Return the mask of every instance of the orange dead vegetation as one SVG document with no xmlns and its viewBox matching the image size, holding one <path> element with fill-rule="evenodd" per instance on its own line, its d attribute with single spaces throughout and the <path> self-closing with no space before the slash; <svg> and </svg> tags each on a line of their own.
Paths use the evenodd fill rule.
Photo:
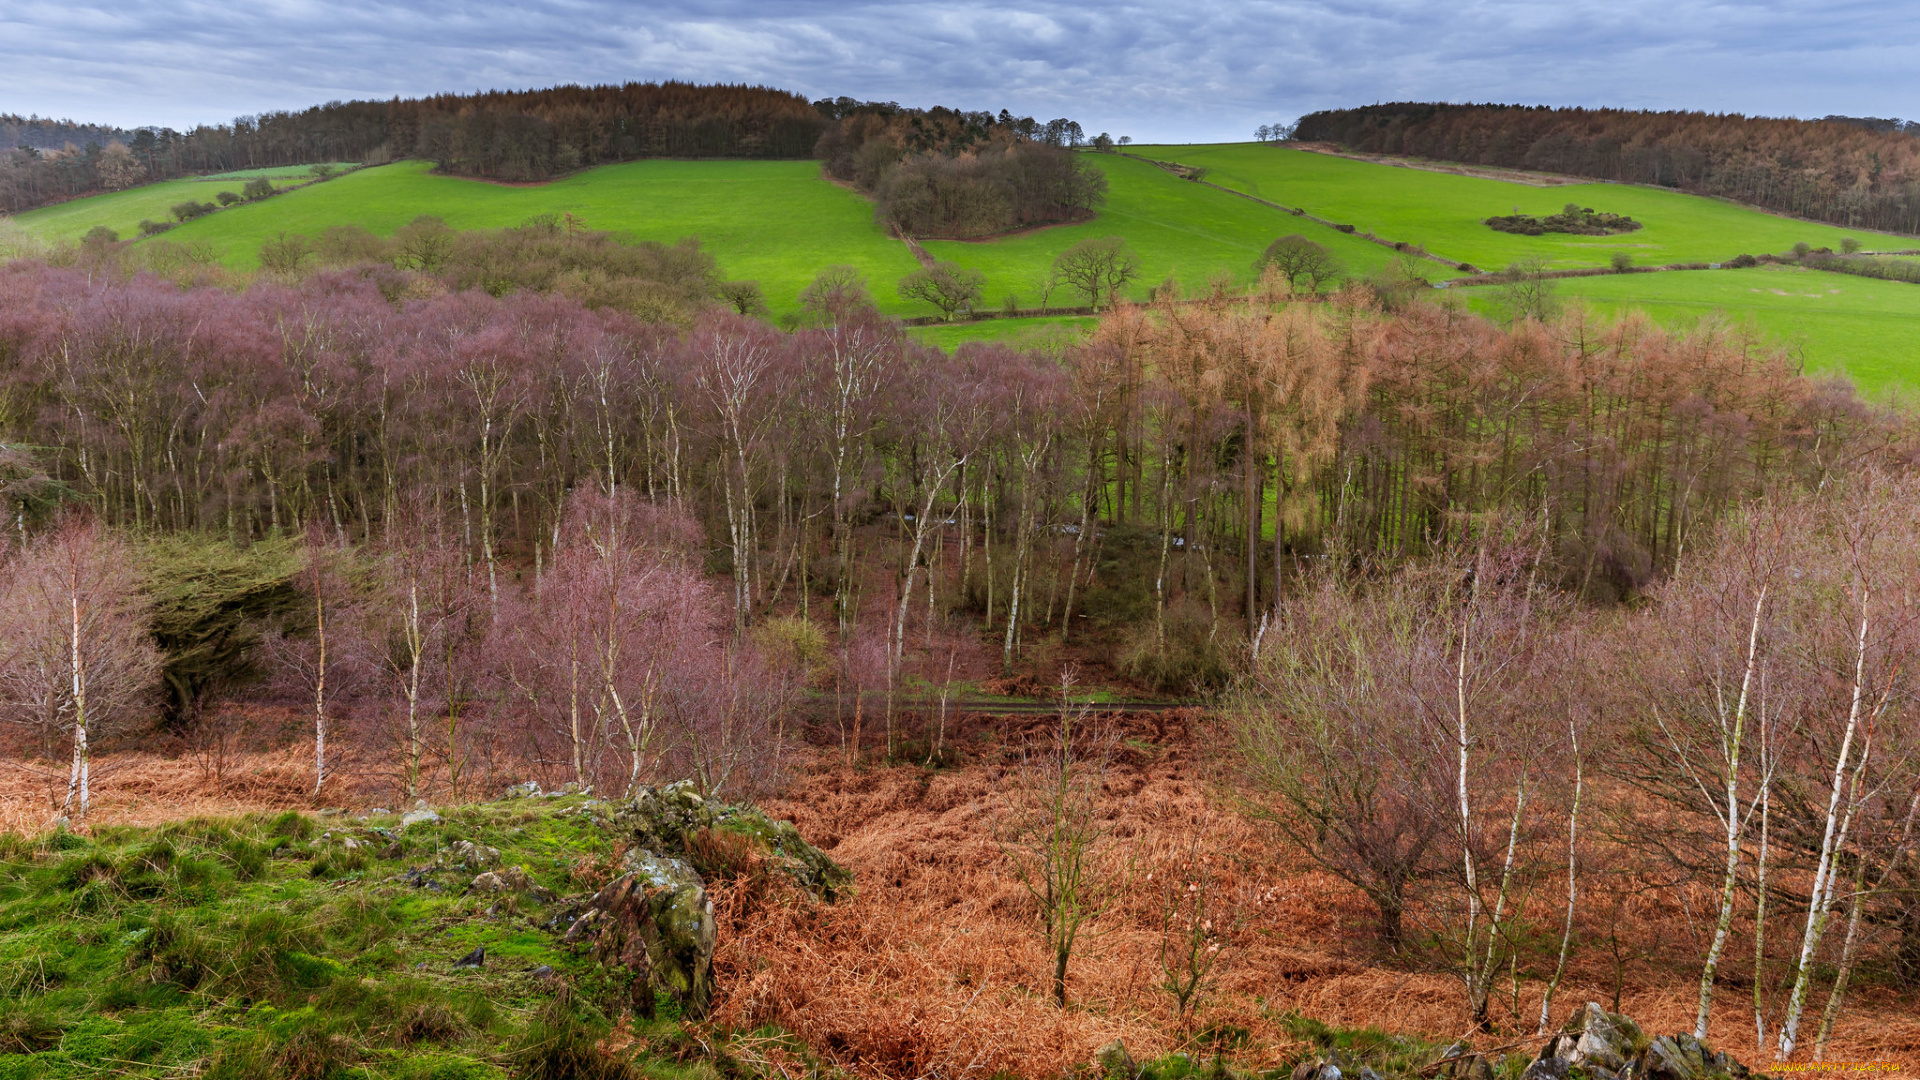
<svg viewBox="0 0 1920 1080">
<path fill-rule="evenodd" d="M 1374 1025 L 1399 1033 L 1442 1039 L 1467 1031 L 1464 995 L 1448 975 L 1382 963 L 1368 939 L 1369 908 L 1355 890 L 1279 850 L 1271 836 L 1220 805 L 1182 725 L 1155 732 L 1153 719 L 1129 718 L 1128 742 L 1107 789 L 1114 833 L 1132 849 L 1135 886 L 1078 952 L 1070 969 L 1071 1007 L 1062 1012 L 1050 999 L 1048 960 L 1029 899 L 994 839 L 1005 769 L 991 759 L 944 771 L 823 765 L 767 805 L 856 874 L 858 895 L 830 908 L 781 903 L 729 914 L 735 933 L 721 935 L 719 1018 L 736 1026 L 778 1022 L 845 1067 L 873 1076 L 1054 1076 L 1090 1060 L 1097 1047 L 1118 1036 L 1138 1058 L 1175 1050 L 1207 1053 L 1204 1033 L 1233 1025 L 1249 1035 L 1233 1056 L 1248 1064 L 1279 1065 L 1299 1050 L 1279 1021 L 1291 1009 L 1338 1026 Z M 1172 999 L 1159 985 L 1162 908 L 1153 882 L 1176 870 L 1198 816 L 1228 941 L 1215 988 L 1183 1024 L 1174 1022 Z M 1684 902 L 1643 892 L 1629 897 L 1620 931 L 1640 960 L 1626 975 L 1619 1006 L 1653 1033 L 1690 1030 L 1699 985 L 1672 923 Z M 1920 1067 L 1920 1027 L 1911 997 L 1864 993 L 1850 1001 L 1828 1060 L 1889 1060 Z M 1613 1005 L 1613 960 L 1599 945 L 1580 952 L 1555 1002 L 1556 1023 L 1585 1000 Z M 1722 987 L 1712 1038 L 1757 1065 L 1747 987 Z M 1482 1046 L 1531 1034 L 1543 979 L 1522 981 L 1515 1036 L 1482 1037 Z M 1582 927 L 1592 941 L 1607 933 L 1589 911 Z"/>
<path fill-rule="evenodd" d="M 1221 805 L 1183 713 L 1122 718 L 1126 738 L 1105 792 L 1112 833 L 1130 852 L 1132 886 L 1078 949 L 1069 971 L 1070 1008 L 1055 1007 L 1034 903 L 1012 873 L 993 826 L 1004 808 L 1007 768 L 991 746 L 1015 744 L 1038 718 L 971 718 L 971 726 L 999 725 L 979 759 L 954 768 L 848 767 L 838 752 L 825 752 L 764 805 L 855 873 L 858 892 L 832 906 L 721 885 L 715 892 L 723 929 L 716 964 L 716 1021 L 740 1031 L 768 1021 L 787 1028 L 833 1062 L 866 1077 L 1059 1075 L 1117 1036 L 1140 1058 L 1175 1050 L 1210 1054 L 1206 1033 L 1238 1027 L 1246 1034 L 1231 1056 L 1248 1065 L 1279 1065 L 1300 1049 L 1281 1024 L 1291 1009 L 1337 1026 L 1369 1025 L 1426 1038 L 1447 1038 L 1467 1030 L 1464 996 L 1448 975 L 1379 958 L 1369 938 L 1370 909 L 1357 891 L 1301 862 L 1258 827 Z M 385 790 L 331 783 L 319 802 L 311 796 L 311 762 L 298 749 L 234 755 L 216 783 L 193 758 L 123 752 L 97 757 L 93 824 L 145 825 L 182 818 L 333 805 L 365 809 Z M 1691 1028 L 1698 977 L 1684 920 L 1706 897 L 1651 884 L 1627 892 L 1614 922 L 1628 959 L 1619 1006 L 1654 1034 Z M 1225 947 L 1214 984 L 1182 1023 L 1160 984 L 1161 885 L 1189 859 L 1196 833 L 1213 883 Z M 1891 1061 L 1920 1072 L 1920 1012 L 1911 996 L 1876 988 L 1854 993 L 1827 1057 L 1833 1061 Z M 66 777 L 59 764 L 9 759 L 0 771 L 0 828 L 38 832 L 55 817 Z M 1613 1004 L 1614 970 L 1603 900 L 1582 908 L 1582 949 L 1557 997 L 1556 1022 L 1583 1001 Z M 1712 1038 L 1757 1066 L 1746 985 L 1722 986 Z M 1543 982 L 1523 979 L 1517 1011 L 1495 1012 L 1504 1029 L 1530 1033 Z"/>
</svg>

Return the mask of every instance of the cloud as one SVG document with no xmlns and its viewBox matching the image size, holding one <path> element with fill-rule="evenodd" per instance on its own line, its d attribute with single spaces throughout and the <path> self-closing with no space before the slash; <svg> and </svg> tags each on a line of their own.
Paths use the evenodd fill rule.
<svg viewBox="0 0 1920 1080">
<path fill-rule="evenodd" d="M 1920 71 L 1920 7 L 1889 2 L 1774 0 L 1736 4 L 1711 0 L 1455 0 L 1446 4 L 1408 0 L 1187 0 L 1183 3 L 1026 3 L 835 0 L 736 0 L 621 3 L 614 0 L 531 0 L 483 7 L 444 0 L 263 0 L 242 4 L 187 0 L 75 3 L 15 0 L 1 9 L 0 109 L 123 124 L 189 125 L 332 100 L 480 89 L 673 78 L 770 84 L 817 96 L 840 95 L 1073 117 L 1089 128 L 1146 140 L 1199 141 L 1246 137 L 1253 126 L 1319 108 L 1401 99 L 1613 105 L 1810 116 L 1912 112 Z"/>
</svg>

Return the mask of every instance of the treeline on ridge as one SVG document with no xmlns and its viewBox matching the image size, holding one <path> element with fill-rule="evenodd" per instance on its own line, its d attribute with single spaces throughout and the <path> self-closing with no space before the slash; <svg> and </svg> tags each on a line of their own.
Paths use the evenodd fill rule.
<svg viewBox="0 0 1920 1080">
<path fill-rule="evenodd" d="M 669 82 L 438 95 L 416 99 L 333 102 L 298 111 L 271 112 L 185 131 L 156 127 L 140 128 L 124 141 L 110 134 L 94 136 L 72 152 L 25 146 L 0 153 L 0 212 L 14 212 L 97 191 L 209 172 L 338 161 L 380 162 L 412 157 L 429 159 L 453 174 L 511 181 L 541 180 L 589 166 L 650 157 L 807 158 L 828 123 L 805 97 L 768 87 Z"/>
<path fill-rule="evenodd" d="M 1842 118 L 1818 121 L 1748 117 L 1736 114 L 1430 103 L 1395 103 L 1312 113 L 1300 119 L 1295 140 L 1334 143 L 1359 151 L 1544 171 L 1623 182 L 1654 184 L 1732 199 L 1803 218 L 1901 233 L 1920 233 L 1920 142 L 1904 125 L 1859 123 Z"/>
<path fill-rule="evenodd" d="M 890 103 L 838 101 L 816 103 L 823 113 L 838 117 L 820 139 L 818 153 L 828 174 L 872 196 L 880 222 L 906 235 L 927 238 L 976 238 L 1024 228 L 1090 219 L 1106 197 L 1106 177 L 1074 151 L 1084 138 L 1080 124 L 1063 118 L 1041 124 L 1032 118 L 943 108 L 909 109 Z"/>
</svg>

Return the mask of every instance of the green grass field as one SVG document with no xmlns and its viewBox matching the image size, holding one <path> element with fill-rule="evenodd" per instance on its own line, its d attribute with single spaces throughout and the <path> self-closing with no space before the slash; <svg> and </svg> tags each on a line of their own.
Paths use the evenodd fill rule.
<svg viewBox="0 0 1920 1080">
<path fill-rule="evenodd" d="M 210 215 L 166 234 L 177 241 L 205 240 L 235 269 L 252 267 L 261 243 L 282 231 L 317 235 L 333 225 L 356 224 L 385 235 L 422 214 L 435 214 L 457 229 L 514 226 L 538 214 L 567 212 L 624 238 L 670 241 L 697 235 L 729 278 L 759 280 L 775 314 L 793 311 L 800 289 L 828 264 L 850 264 L 864 273 L 882 310 L 899 316 L 932 314 L 926 305 L 900 299 L 894 284 L 918 266 L 905 246 L 879 226 L 867 199 L 823 179 L 816 163 L 803 161 L 643 161 L 599 168 L 545 185 L 510 186 L 434 175 L 422 161 L 373 168 Z M 1134 147 L 1157 159 L 1206 167 L 1208 181 L 1491 269 L 1534 254 L 1557 266 L 1603 265 L 1620 249 L 1641 265 L 1724 261 L 1737 254 L 1785 251 L 1797 242 L 1836 247 L 1850 235 L 1870 250 L 1920 248 L 1916 240 L 1797 221 L 1710 199 L 1632 185 L 1580 184 L 1550 187 L 1359 161 L 1257 144 Z M 1258 253 L 1277 236 L 1298 232 L 1334 250 L 1352 274 L 1372 273 L 1396 256 L 1387 248 L 1125 156 L 1093 156 L 1109 178 L 1109 201 L 1096 220 L 979 242 L 927 241 L 930 255 L 977 269 L 986 276 L 985 307 L 1038 307 L 1042 284 L 1057 254 L 1086 237 L 1124 236 L 1140 258 L 1135 297 L 1173 276 L 1191 293 L 1222 272 L 1244 285 Z M 1678 272 L 1564 280 L 1558 290 L 1610 313 L 1641 306 L 1668 324 L 1722 311 L 1732 320 L 1749 320 L 1795 347 L 1814 370 L 1847 370 L 1870 392 L 1920 382 L 1920 286 L 1784 269 L 1743 272 Z M 171 204 L 261 175 L 295 181 L 307 175 L 303 167 L 170 182 L 44 208 L 14 218 L 19 228 L 44 240 L 72 240 L 99 223 L 131 236 L 140 218 L 164 219 Z M 1616 237 L 1520 236 L 1493 232 L 1480 219 L 1513 211 L 1552 213 L 1569 201 L 1636 217 L 1646 228 Z M 915 338 L 948 348 L 967 340 L 1029 340 L 1087 329 L 1091 320 L 1055 317 L 916 328 Z M 1048 301 L 1061 307 L 1085 302 L 1062 287 Z M 1429 277 L 1451 276 L 1439 263 L 1425 262 Z M 1468 303 L 1485 308 L 1488 294 L 1475 288 Z"/>
<path fill-rule="evenodd" d="M 1012 293 L 1023 307 L 1038 306 L 1040 287 L 1058 253 L 1084 239 L 1115 235 L 1124 236 L 1139 256 L 1140 272 L 1132 291 L 1139 298 L 1171 275 L 1191 292 L 1204 287 L 1210 275 L 1225 269 L 1241 284 L 1251 280 L 1254 260 L 1274 238 L 1291 233 L 1303 234 L 1335 251 L 1353 274 L 1372 272 L 1396 254 L 1386 248 L 1242 198 L 1181 179 L 1144 161 L 1104 154 L 1095 159 L 1109 179 L 1108 205 L 1093 222 L 1054 227 L 987 241 L 929 241 L 923 245 L 932 256 L 982 270 L 987 277 L 986 304 L 997 308 Z M 1050 298 L 1052 304 L 1071 305 L 1086 302 L 1061 289 Z M 1435 274 L 1446 268 L 1430 263 Z"/>
<path fill-rule="evenodd" d="M 628 239 L 671 242 L 697 235 L 730 279 L 759 279 L 775 311 L 792 310 L 798 291 L 827 264 L 851 264 L 867 275 L 883 308 L 903 315 L 920 313 L 894 294 L 892 283 L 918 266 L 906 248 L 875 225 L 870 205 L 859 195 L 821 180 L 817 163 L 774 161 L 643 161 L 604 167 L 541 186 L 512 186 L 434 175 L 423 161 L 367 169 L 260 203 L 235 207 L 185 225 L 167 234 L 170 240 L 208 240 L 230 267 L 251 268 L 262 243 L 282 231 L 316 235 L 335 225 L 356 224 L 385 236 L 423 214 L 437 215 L 457 229 L 508 227 L 543 213 L 572 212 L 590 228 L 607 230 Z"/>
<path fill-rule="evenodd" d="M 916 340 L 950 351 L 962 343 L 973 341 L 1001 341 L 1014 346 L 1033 344 L 1065 338 L 1076 339 L 1090 332 L 1098 322 L 1097 318 L 1089 316 L 1037 316 L 1028 318 L 999 319 L 970 323 L 944 324 L 910 328 L 909 335 Z"/>
<path fill-rule="evenodd" d="M 168 181 L 70 201 L 18 214 L 12 219 L 27 233 L 46 241 L 77 240 L 94 226 L 103 225 L 115 230 L 124 240 L 137 237 L 140 220 L 171 221 L 170 207 L 184 201 L 211 202 L 220 190 L 230 190 L 237 194 L 251 175 L 231 174 L 223 179 L 201 178 Z M 278 188 L 296 182 L 294 173 L 287 173 L 285 183 L 275 183 Z M 190 234 L 178 231 L 169 235 L 183 237 Z M 296 175 L 305 177 L 304 169 Z"/>
<path fill-rule="evenodd" d="M 1257 143 L 1130 148 L 1144 156 L 1207 168 L 1206 180 L 1372 232 L 1385 239 L 1420 243 L 1436 254 L 1495 270 L 1523 257 L 1540 256 L 1556 267 L 1606 265 L 1614 251 L 1626 251 L 1641 265 L 1726 261 L 1741 253 L 1784 252 L 1798 242 L 1838 248 L 1843 237 L 1855 236 L 1867 247 L 1910 247 L 1912 241 L 1781 217 L 1718 200 L 1643 186 L 1593 183 L 1547 187 L 1368 162 Z M 1547 235 L 1536 237 L 1499 233 L 1482 223 L 1486 217 L 1513 213 L 1546 214 L 1558 212 L 1567 203 L 1630 216 L 1644 225 L 1639 231 L 1611 236 Z"/>
<path fill-rule="evenodd" d="M 1563 279 L 1554 283 L 1558 297 L 1585 301 L 1601 314 L 1616 315 L 1639 308 L 1666 326 L 1690 326 L 1717 313 L 1737 324 L 1749 321 L 1785 344 L 1804 362 L 1808 371 L 1843 371 L 1866 393 L 1877 396 L 1920 385 L 1920 286 L 1776 265 L 1735 271 L 1685 271 Z M 1459 289 L 1474 309 L 1491 312 L 1494 296 L 1488 288 Z"/>
<path fill-rule="evenodd" d="M 209 241 L 229 266 L 244 270 L 255 264 L 260 244 L 282 231 L 315 235 L 334 225 L 357 224 L 386 235 L 422 214 L 435 214 L 455 228 L 496 228 L 518 224 L 539 213 L 572 212 L 588 225 L 631 239 L 671 241 L 697 235 L 729 278 L 759 280 L 777 314 L 793 309 L 798 292 L 824 267 L 841 262 L 861 269 L 882 309 L 896 314 L 930 314 L 931 308 L 898 298 L 895 283 L 918 267 L 908 250 L 875 222 L 869 201 L 824 179 L 813 162 L 646 161 L 607 166 L 545 185 L 510 186 L 435 175 L 420 161 L 362 171 L 259 203 L 231 208 L 171 231 L 168 239 Z M 1012 294 L 1024 306 L 1039 306 L 1041 283 L 1059 252 L 1088 237 L 1123 235 L 1139 256 L 1138 296 L 1172 275 L 1194 290 L 1221 268 L 1246 283 L 1256 256 L 1277 236 L 1300 231 L 1327 245 L 1356 273 L 1373 271 L 1394 255 L 1387 249 L 1218 190 L 1187 182 L 1144 162 L 1104 154 L 1095 161 L 1109 176 L 1109 203 L 1096 220 L 984 242 L 928 241 L 931 255 L 979 269 L 987 275 L 986 303 L 997 308 Z M 17 218 L 22 227 L 47 239 L 71 239 L 102 222 L 128 233 L 141 217 L 165 217 L 166 207 L 187 197 L 203 197 L 202 181 L 180 181 L 30 212 Z M 1084 301 L 1061 289 L 1049 302 L 1068 307 Z"/>
<path fill-rule="evenodd" d="M 311 177 L 314 165 L 293 165 L 237 170 L 195 178 L 203 182 L 244 181 L 261 177 L 273 179 L 303 179 Z M 344 172 L 358 167 L 357 163 L 345 162 L 330 163 L 334 169 Z"/>
</svg>

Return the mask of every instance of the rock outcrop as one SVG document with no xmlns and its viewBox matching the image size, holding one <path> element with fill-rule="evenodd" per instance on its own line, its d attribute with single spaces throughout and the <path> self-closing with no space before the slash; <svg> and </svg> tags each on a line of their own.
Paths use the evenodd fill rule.
<svg viewBox="0 0 1920 1080">
<path fill-rule="evenodd" d="M 1463 1043 L 1423 1050 L 1419 1039 L 1394 1040 L 1390 1054 L 1370 1054 L 1329 1048 L 1330 1039 L 1316 1039 L 1324 1049 L 1299 1060 L 1288 1080 L 1489 1080 L 1518 1073 L 1522 1080 L 1763 1080 L 1728 1054 L 1716 1051 L 1688 1033 L 1649 1038 L 1633 1020 L 1590 1003 L 1574 1011 L 1564 1027 L 1547 1039 L 1537 1054 L 1480 1052 Z M 1154 1062 L 1135 1067 L 1117 1042 L 1102 1048 L 1096 1056 L 1098 1071 L 1116 1080 L 1117 1062 L 1128 1061 L 1125 1080 L 1149 1080 L 1162 1074 Z"/>
<path fill-rule="evenodd" d="M 627 969 L 631 1006 L 637 1015 L 653 1016 L 656 992 L 668 995 L 688 1018 L 704 1018 L 712 999 L 711 966 L 718 933 L 706 882 L 694 864 L 695 845 L 704 833 L 729 833 L 746 839 L 760 856 L 810 896 L 828 903 L 852 884 L 851 875 L 803 839 L 790 822 L 773 820 L 752 808 L 714 804 L 701 797 L 689 781 L 658 788 L 641 788 L 614 816 L 631 835 L 632 844 L 623 859 L 621 874 L 589 899 L 565 933 L 566 941 L 591 948 L 603 963 Z"/>
</svg>

